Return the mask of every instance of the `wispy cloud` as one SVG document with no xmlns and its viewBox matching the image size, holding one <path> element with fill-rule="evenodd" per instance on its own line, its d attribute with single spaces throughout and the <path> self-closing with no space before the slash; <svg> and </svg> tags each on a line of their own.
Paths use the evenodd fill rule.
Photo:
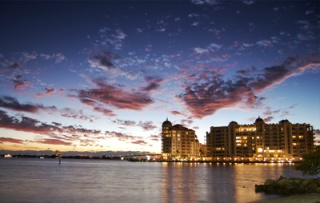
<svg viewBox="0 0 320 203">
<path fill-rule="evenodd" d="M 152 121 L 141 122 L 141 121 L 137 124 L 140 128 L 141 127 L 145 130 L 147 131 L 152 130 L 156 128 L 158 128 L 158 126 L 154 125 Z"/>
<path fill-rule="evenodd" d="M 44 93 L 40 93 L 36 94 L 34 98 L 46 97 L 54 95 L 57 91 L 56 89 L 52 88 L 45 88 L 45 92 Z M 60 92 L 62 92 L 65 90 L 61 89 L 60 88 Z"/>
<path fill-rule="evenodd" d="M 111 121 L 116 124 L 118 124 L 124 126 L 135 126 L 136 124 L 136 122 L 131 120 L 125 120 L 118 119 Z"/>
<path fill-rule="evenodd" d="M 109 51 L 98 51 L 100 52 L 88 58 L 88 61 L 90 65 L 90 67 L 95 69 L 96 70 L 101 71 L 101 70 L 108 74 L 109 78 L 110 77 L 116 78 L 121 76 L 131 80 L 136 78 L 138 74 L 133 71 L 128 71 L 121 67 L 125 64 L 132 61 L 129 60 L 131 59 L 123 58 L 120 56 Z"/>
<path fill-rule="evenodd" d="M 206 5 L 204 4 L 210 5 L 214 5 L 218 3 L 220 1 L 218 0 L 191 0 L 191 2 L 197 5 Z"/>
<path fill-rule="evenodd" d="M 138 140 L 130 142 L 133 144 L 142 145 L 148 145 L 148 143 L 144 140 Z"/>
<path fill-rule="evenodd" d="M 70 136 L 75 135 L 81 135 L 85 137 L 88 135 L 100 135 L 102 131 L 98 130 L 86 129 L 86 128 L 71 126 L 73 125 L 65 126 L 64 126 L 58 123 L 49 124 L 41 122 L 41 121 L 29 117 L 23 116 L 19 118 L 13 116 L 9 116 L 5 111 L 0 110 L 0 125 L 2 128 L 15 130 L 18 131 L 29 132 L 48 136 L 55 139 L 59 137 L 61 141 L 66 140 L 70 140 Z M 62 134 L 66 134 L 69 136 L 58 136 Z"/>
<path fill-rule="evenodd" d="M 53 145 L 62 145 L 71 146 L 72 144 L 72 142 L 66 142 L 61 140 L 55 139 L 45 139 L 37 142 L 39 143 Z"/>
<path fill-rule="evenodd" d="M 99 35 L 99 39 L 95 42 L 97 46 L 107 46 L 111 48 L 111 49 L 120 50 L 122 49 L 123 45 L 123 41 L 126 39 L 127 35 L 120 29 L 113 29 L 105 27 L 102 28 L 101 27 L 98 33 Z"/>
<path fill-rule="evenodd" d="M 6 142 L 18 144 L 22 144 L 24 141 L 20 139 L 11 138 L 5 137 L 0 137 L 0 143 Z"/>
<path fill-rule="evenodd" d="M 4 96 L 0 97 L 0 107 L 6 108 L 12 110 L 21 112 L 36 113 L 40 110 L 46 110 L 55 111 L 56 109 L 56 107 L 54 106 L 46 107 L 42 105 L 38 104 L 22 104 L 16 99 L 12 97 L 7 96 Z"/>
<path fill-rule="evenodd" d="M 14 130 L 21 131 L 38 133 L 43 134 L 49 134 L 53 132 L 58 132 L 60 131 L 58 127 L 56 126 L 46 124 L 39 121 L 38 120 L 23 116 L 19 119 L 16 118 L 12 116 L 6 115 L 8 114 L 4 111 L 0 111 L 0 124 L 2 128 L 12 129 Z"/>
<path fill-rule="evenodd" d="M 121 141 L 126 141 L 130 140 L 129 141 L 133 140 L 142 139 L 142 137 L 140 136 L 135 136 L 126 134 L 121 132 L 111 131 L 106 131 L 105 134 L 107 138 L 115 138 Z"/>
<path fill-rule="evenodd" d="M 163 81 L 163 79 L 158 76 L 147 76 L 145 79 L 147 83 L 147 86 L 140 89 L 143 91 L 150 92 L 159 88 L 160 85 Z"/>
<path fill-rule="evenodd" d="M 12 55 L 8 57 L 3 56 L 4 60 L 0 62 L 1 74 L 0 79 L 4 80 L 5 82 L 9 81 L 13 83 L 14 90 L 21 92 L 30 86 L 34 85 L 35 81 L 30 78 L 31 73 L 34 80 L 36 71 L 39 72 L 36 64 L 40 63 L 44 61 L 53 60 L 55 64 L 61 63 L 61 62 L 65 61 L 66 57 L 61 53 L 51 54 L 39 53 L 34 51 L 32 52 L 24 52 Z"/>
</svg>

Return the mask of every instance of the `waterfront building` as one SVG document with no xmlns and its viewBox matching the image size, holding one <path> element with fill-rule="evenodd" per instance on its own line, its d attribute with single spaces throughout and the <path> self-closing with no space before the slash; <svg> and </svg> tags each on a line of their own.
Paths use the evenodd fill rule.
<svg viewBox="0 0 320 203">
<path fill-rule="evenodd" d="M 213 160 L 236 160 L 261 161 L 290 161 L 299 160 L 303 155 L 314 151 L 315 147 L 314 142 L 314 136 L 315 134 L 313 128 L 310 124 L 293 124 L 287 120 L 283 120 L 276 124 L 267 124 L 260 117 L 256 119 L 255 123 L 246 125 L 240 125 L 234 121 L 230 122 L 228 126 L 212 127 L 210 129 L 206 134 L 207 157 L 209 157 Z"/>
<path fill-rule="evenodd" d="M 163 122 L 162 127 L 162 158 L 165 160 L 198 160 L 204 152 L 202 146 L 199 142 L 194 130 L 190 129 L 178 124 L 174 125 L 167 119 L 167 120 Z"/>
</svg>

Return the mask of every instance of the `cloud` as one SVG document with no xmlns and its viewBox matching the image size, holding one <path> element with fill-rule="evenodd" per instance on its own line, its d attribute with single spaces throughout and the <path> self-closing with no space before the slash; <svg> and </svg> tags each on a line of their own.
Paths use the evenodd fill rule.
<svg viewBox="0 0 320 203">
<path fill-rule="evenodd" d="M 58 53 L 54 55 L 55 59 L 55 63 L 60 63 L 65 60 L 65 56 L 61 53 Z"/>
<path fill-rule="evenodd" d="M 56 89 L 52 88 L 45 88 L 45 93 L 39 93 L 35 95 L 35 98 L 46 97 L 46 96 L 50 96 L 56 93 L 57 92 Z M 61 92 L 64 90 L 60 90 Z"/>
<path fill-rule="evenodd" d="M 156 141 L 160 141 L 161 137 L 161 135 L 151 135 L 150 138 L 150 140 Z"/>
<path fill-rule="evenodd" d="M 149 105 L 153 103 L 153 101 L 149 95 L 143 91 L 134 91 L 136 90 L 127 91 L 119 87 L 113 86 L 105 83 L 101 81 L 94 81 L 98 87 L 93 89 L 85 90 L 80 90 L 78 96 L 81 102 L 93 106 L 101 106 L 101 104 L 111 106 L 120 109 L 140 110 Z"/>
<path fill-rule="evenodd" d="M 219 51 L 222 47 L 223 46 L 215 43 L 212 43 L 210 44 L 204 48 L 198 48 L 200 47 L 194 48 L 194 51 L 198 54 L 206 54 L 210 52 L 213 52 L 211 53 Z"/>
<path fill-rule="evenodd" d="M 53 125 L 49 125 L 28 117 L 23 116 L 20 120 L 14 117 L 9 116 L 5 111 L 0 111 L 0 124 L 1 128 L 11 129 L 19 131 L 30 132 L 38 133 L 43 134 L 49 134 L 56 131 L 60 131 L 58 127 Z"/>
<path fill-rule="evenodd" d="M 103 70 L 107 71 L 111 69 L 115 69 L 116 68 L 112 62 L 112 60 L 111 62 L 113 55 L 112 57 L 111 53 L 105 53 L 102 55 L 96 55 L 89 58 L 88 61 L 91 65 L 91 67 L 94 67 L 99 68 Z"/>
<path fill-rule="evenodd" d="M 14 84 L 14 89 L 17 90 L 22 90 L 26 87 L 30 86 L 30 82 L 29 82 L 26 80 L 22 80 L 22 75 L 17 75 L 16 77 L 11 80 Z"/>
<path fill-rule="evenodd" d="M 74 110 L 70 108 L 62 108 L 64 109 L 60 110 L 60 115 L 64 117 L 69 118 L 85 120 L 92 122 L 93 122 L 94 119 L 96 119 L 96 117 L 92 115 L 87 115 L 89 114 L 84 115 L 82 110 L 78 111 Z"/>
<path fill-rule="evenodd" d="M 50 59 L 55 60 L 55 63 L 60 63 L 65 60 L 65 56 L 60 53 L 49 55 L 50 54 L 39 53 L 34 51 L 32 52 L 24 52 L 17 54 L 13 54 L 9 57 L 3 57 L 3 62 L 2 60 L 0 64 L 1 72 L 1 77 L 6 79 L 4 80 L 13 82 L 14 90 L 21 91 L 30 86 L 34 83 L 30 81 L 27 81 L 31 78 L 34 78 L 38 76 L 37 74 L 34 74 L 35 70 L 40 70 L 36 68 L 36 67 L 45 60 L 46 61 Z M 27 76 L 28 80 L 24 79 Z"/>
<path fill-rule="evenodd" d="M 147 83 L 148 83 L 146 87 L 141 88 L 142 91 L 150 92 L 151 91 L 158 89 L 160 85 L 163 81 L 163 79 L 158 76 L 149 76 L 145 78 Z"/>
<path fill-rule="evenodd" d="M 306 70 L 320 70 L 320 64 L 319 55 L 310 55 L 308 56 L 301 56 L 287 59 L 283 64 L 276 66 L 268 67 L 258 70 L 254 68 L 238 71 L 234 78 L 226 80 L 218 72 L 212 71 L 200 72 L 197 74 L 185 75 L 185 79 L 184 92 L 177 96 L 180 99 L 184 102 L 187 107 L 195 117 L 200 118 L 210 115 L 216 112 L 217 110 L 228 107 L 232 107 L 240 103 L 244 103 L 251 108 L 259 105 L 265 98 L 255 96 L 259 93 L 275 85 L 279 84 L 288 78 L 291 77 L 302 74 Z"/>
<path fill-rule="evenodd" d="M 273 121 L 271 120 L 275 118 L 272 116 L 266 116 L 268 117 L 264 117 L 263 120 L 264 122 L 268 122 L 266 123 Z"/>
<path fill-rule="evenodd" d="M 116 50 L 121 50 L 123 46 L 123 42 L 127 36 L 121 29 L 117 29 L 115 30 L 110 28 L 104 27 L 100 29 L 98 33 L 100 38 L 101 39 L 96 40 L 96 44 L 99 48 L 99 46 L 104 46 L 106 45 L 111 47 Z"/>
<path fill-rule="evenodd" d="M 182 125 L 186 127 L 190 126 L 193 122 L 193 120 L 189 119 L 182 119 L 181 122 Z"/>
<path fill-rule="evenodd" d="M 174 115 L 183 115 L 181 112 L 177 111 L 172 111 L 170 112 Z"/>
<path fill-rule="evenodd" d="M 141 121 L 136 125 L 140 127 L 141 127 L 145 130 L 147 131 L 152 130 L 156 128 L 158 128 L 158 126 L 155 126 L 152 121 L 141 122 Z"/>
<path fill-rule="evenodd" d="M 220 1 L 218 0 L 191 0 L 191 2 L 197 5 L 207 5 L 205 4 L 210 5 L 214 5 L 218 3 Z"/>
<path fill-rule="evenodd" d="M 257 41 L 256 44 L 263 47 L 272 47 L 273 44 L 271 40 L 259 40 L 261 41 Z"/>
<path fill-rule="evenodd" d="M 135 126 L 136 122 L 135 121 L 127 120 L 116 119 L 116 120 L 111 121 L 113 122 L 113 123 L 125 126 Z"/>
<path fill-rule="evenodd" d="M 98 130 L 87 129 L 80 127 L 75 127 L 70 125 L 68 126 L 63 126 L 59 123 L 47 124 L 35 119 L 28 117 L 22 116 L 21 118 L 17 118 L 12 116 L 10 116 L 4 111 L 0 110 L 0 124 L 1 128 L 10 129 L 18 131 L 29 132 L 45 135 L 46 135 L 57 138 L 57 134 L 62 135 L 60 134 L 79 135 L 100 135 L 102 131 Z"/>
<path fill-rule="evenodd" d="M 198 54 L 202 54 L 207 53 L 210 51 L 208 49 L 202 48 L 196 47 L 198 48 L 194 48 L 194 51 Z"/>
<path fill-rule="evenodd" d="M 3 96 L 1 97 L 0 98 L 0 107 L 6 108 L 12 110 L 21 112 L 36 113 L 40 110 L 56 110 L 56 108 L 55 106 L 47 107 L 42 106 L 44 105 L 28 104 L 22 104 L 16 99 L 12 97 L 7 96 Z"/>
<path fill-rule="evenodd" d="M 104 108 L 95 106 L 93 110 L 97 112 L 99 112 L 106 116 L 115 116 L 117 115 L 112 112 L 114 111 Z"/>
<path fill-rule="evenodd" d="M 0 143 L 7 142 L 11 143 L 22 144 L 23 142 L 23 140 L 19 139 L 10 138 L 6 137 L 0 137 Z"/>
<path fill-rule="evenodd" d="M 51 113 L 54 112 L 60 112 L 60 115 L 64 117 L 71 118 L 75 118 L 79 119 L 92 121 L 95 117 L 96 116 L 84 115 L 82 111 L 76 111 L 69 108 L 63 108 L 62 110 L 58 110 L 55 106 L 45 106 L 38 104 L 33 104 L 29 103 L 25 104 L 20 103 L 17 99 L 9 96 L 3 96 L 1 97 L 0 98 L 0 107 L 12 110 L 19 112 L 36 113 L 40 112 L 38 111 L 43 111 Z M 50 94 L 50 92 L 54 92 L 54 90 L 52 89 L 47 89 L 48 94 Z"/>
<path fill-rule="evenodd" d="M 113 53 L 108 51 L 104 51 L 102 52 L 92 56 L 88 59 L 89 65 L 90 63 L 91 68 L 96 68 L 96 70 L 101 70 L 107 73 L 109 77 L 113 77 L 114 78 L 122 76 L 128 78 L 128 79 L 132 79 L 136 78 L 136 74 L 135 73 L 131 71 L 127 71 L 120 66 L 125 66 L 122 64 L 125 64 L 129 62 L 127 58 L 122 59 L 119 55 Z"/>
<path fill-rule="evenodd" d="M 70 142 L 66 142 L 61 140 L 55 139 L 45 139 L 37 142 L 40 142 L 38 143 L 53 145 L 63 145 L 70 146 L 73 144 Z"/>
<path fill-rule="evenodd" d="M 133 144 L 142 145 L 147 145 L 148 143 L 146 141 L 142 140 L 138 140 L 130 142 Z"/>
<path fill-rule="evenodd" d="M 268 116 L 275 115 L 273 114 L 278 114 L 281 110 L 280 109 L 276 110 L 272 110 L 271 107 L 267 107 L 265 111 L 264 110 L 263 115 Z"/>
<path fill-rule="evenodd" d="M 121 141 L 133 140 L 141 138 L 142 137 L 138 137 L 126 134 L 120 132 L 112 131 L 106 131 L 105 134 L 108 138 L 115 138 Z"/>
<path fill-rule="evenodd" d="M 247 5 L 251 5 L 255 3 L 255 1 L 253 0 L 243 0 L 242 3 Z"/>
</svg>

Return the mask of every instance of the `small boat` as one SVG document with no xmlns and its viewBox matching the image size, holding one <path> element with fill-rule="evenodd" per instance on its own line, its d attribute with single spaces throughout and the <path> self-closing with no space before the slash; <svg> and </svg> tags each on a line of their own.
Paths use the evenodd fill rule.
<svg viewBox="0 0 320 203">
<path fill-rule="evenodd" d="M 3 156 L 5 157 L 3 158 L 12 158 L 12 155 L 8 154 Z"/>
</svg>

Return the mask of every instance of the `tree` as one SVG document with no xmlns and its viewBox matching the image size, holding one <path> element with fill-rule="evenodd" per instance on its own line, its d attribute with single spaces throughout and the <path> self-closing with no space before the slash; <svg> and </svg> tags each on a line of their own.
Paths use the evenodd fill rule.
<svg viewBox="0 0 320 203">
<path fill-rule="evenodd" d="M 303 155 L 303 161 L 297 164 L 295 167 L 296 170 L 302 171 L 303 176 L 304 175 L 308 174 L 309 175 L 316 175 L 320 173 L 320 149 L 318 149 L 315 152 Z"/>
</svg>

